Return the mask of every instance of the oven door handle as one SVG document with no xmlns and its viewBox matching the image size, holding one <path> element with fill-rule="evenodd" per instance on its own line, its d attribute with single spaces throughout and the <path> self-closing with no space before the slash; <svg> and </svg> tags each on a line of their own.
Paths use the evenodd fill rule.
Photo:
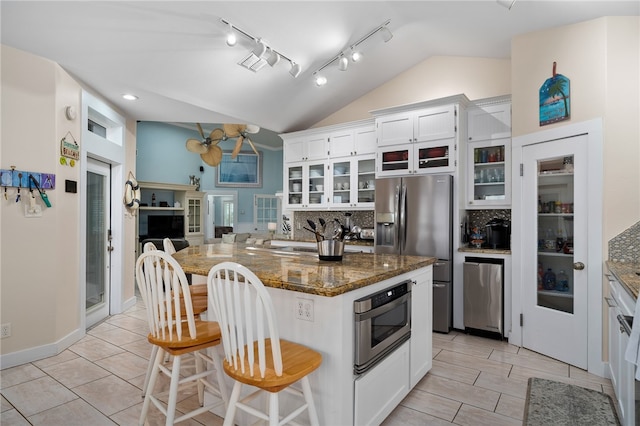
<svg viewBox="0 0 640 426">
<path fill-rule="evenodd" d="M 360 313 L 355 313 L 355 321 L 357 322 L 364 321 L 373 317 L 387 312 L 403 304 L 407 303 L 411 293 L 410 292 L 390 302 L 383 305 L 377 307 L 366 312 Z"/>
</svg>

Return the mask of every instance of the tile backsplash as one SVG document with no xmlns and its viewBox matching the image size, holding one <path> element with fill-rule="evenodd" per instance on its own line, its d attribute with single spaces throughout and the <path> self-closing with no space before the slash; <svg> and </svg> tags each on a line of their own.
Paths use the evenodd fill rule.
<svg viewBox="0 0 640 426">
<path fill-rule="evenodd" d="M 609 261 L 637 263 L 640 263 L 640 221 L 610 240 L 608 244 L 609 257 Z"/>
<path fill-rule="evenodd" d="M 469 227 L 474 226 L 484 227 L 489 221 L 495 218 L 508 220 L 511 221 L 511 210 L 507 209 L 502 210 L 498 209 L 489 209 L 485 210 L 467 210 L 467 220 Z M 465 218 L 462 218 L 463 223 Z"/>
<path fill-rule="evenodd" d="M 291 214 L 293 223 L 293 234 L 295 239 L 307 239 L 314 242 L 314 237 L 312 233 L 302 228 L 308 226 L 307 219 L 313 220 L 317 225 L 320 217 L 327 222 L 333 221 L 336 217 L 344 226 L 345 222 L 345 211 L 325 211 L 297 211 Z M 353 225 L 359 226 L 362 228 L 373 228 L 374 224 L 374 211 L 352 211 L 351 221 Z"/>
</svg>

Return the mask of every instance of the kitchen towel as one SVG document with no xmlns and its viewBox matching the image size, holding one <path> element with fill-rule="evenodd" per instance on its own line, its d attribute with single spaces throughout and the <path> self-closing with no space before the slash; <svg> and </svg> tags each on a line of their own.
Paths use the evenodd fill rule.
<svg viewBox="0 0 640 426">
<path fill-rule="evenodd" d="M 640 366 L 640 298 L 637 298 L 636 305 L 634 315 L 635 320 L 633 321 L 632 330 L 628 344 L 625 353 L 625 360 L 634 364 L 637 366 Z M 640 368 L 636 368 L 635 380 L 640 380 Z"/>
</svg>

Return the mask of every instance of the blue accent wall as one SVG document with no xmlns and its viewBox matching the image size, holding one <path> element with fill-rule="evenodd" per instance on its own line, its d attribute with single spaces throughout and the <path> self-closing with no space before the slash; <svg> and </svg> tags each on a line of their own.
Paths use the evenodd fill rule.
<svg viewBox="0 0 640 426">
<path fill-rule="evenodd" d="M 256 147 L 262 156 L 262 188 L 215 188 L 215 174 L 217 169 L 204 163 L 198 154 L 188 152 L 185 145 L 188 138 L 201 139 L 199 133 L 182 127 L 160 122 L 146 122 L 140 121 L 137 126 L 137 145 L 136 178 L 140 181 L 145 181 L 178 184 L 189 184 L 189 176 L 194 175 L 201 178 L 200 190 L 233 190 L 238 192 L 238 222 L 253 223 L 253 194 L 273 194 L 282 190 L 283 176 L 283 150 L 273 151 Z M 228 140 L 220 147 L 226 152 L 230 152 L 233 148 L 235 141 Z M 252 151 L 247 144 L 243 146 L 243 151 Z M 281 139 L 276 133 L 266 136 Z M 199 171 L 200 166 L 204 166 L 204 172 Z"/>
</svg>

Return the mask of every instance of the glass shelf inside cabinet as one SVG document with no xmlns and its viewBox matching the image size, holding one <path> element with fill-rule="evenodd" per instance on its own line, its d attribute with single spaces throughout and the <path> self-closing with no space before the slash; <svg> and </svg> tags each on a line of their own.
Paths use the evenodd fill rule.
<svg viewBox="0 0 640 426">
<path fill-rule="evenodd" d="M 474 175 L 474 200 L 503 200 L 506 198 L 505 189 L 505 173 L 504 146 L 500 146 L 475 148 L 473 162 L 474 167 L 473 171 Z"/>
<path fill-rule="evenodd" d="M 558 157 L 538 161 L 537 195 L 538 199 L 537 227 L 538 237 L 537 247 L 538 269 L 537 285 L 538 305 L 544 307 L 572 314 L 574 310 L 573 291 L 573 227 L 574 219 L 573 202 L 574 196 L 573 173 L 573 157 Z"/>
</svg>

